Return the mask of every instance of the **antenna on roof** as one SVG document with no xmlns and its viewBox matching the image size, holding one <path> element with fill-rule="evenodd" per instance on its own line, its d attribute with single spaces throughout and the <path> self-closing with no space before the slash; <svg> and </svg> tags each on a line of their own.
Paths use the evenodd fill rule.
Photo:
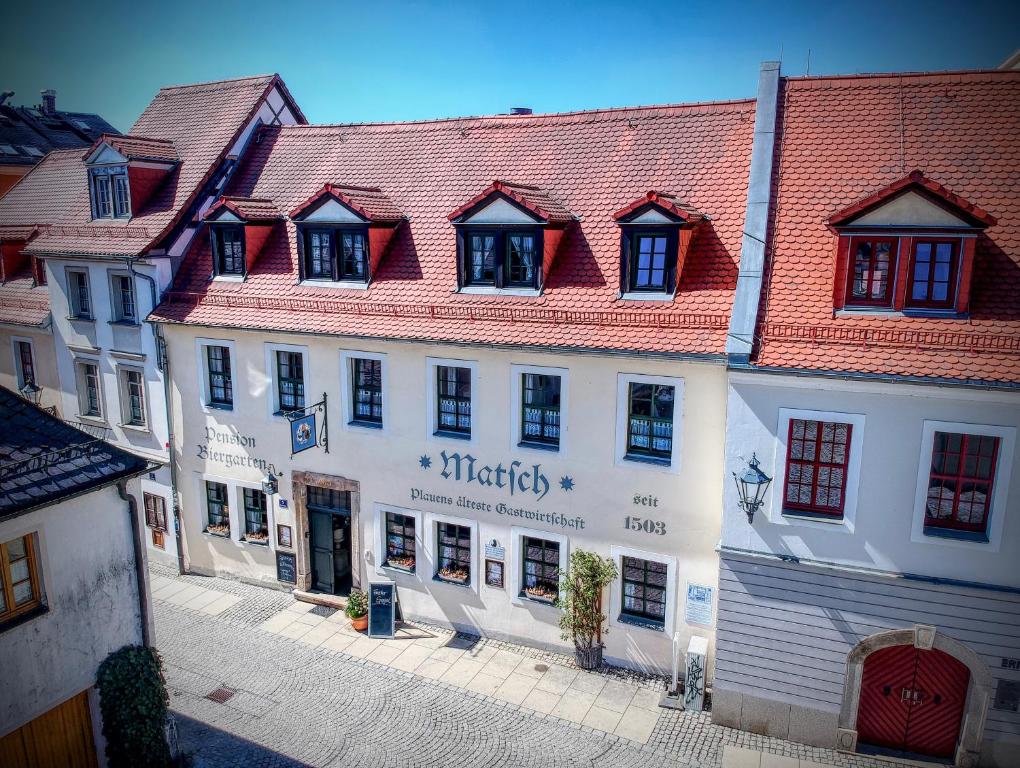
<svg viewBox="0 0 1020 768">
<path fill-rule="evenodd" d="M 783 43 L 784 42 L 780 41 L 778 58 L 780 62 L 781 64 L 783 60 L 783 54 L 784 48 Z"/>
<path fill-rule="evenodd" d="M 811 49 L 809 48 L 807 52 L 806 76 L 810 74 L 811 56 Z"/>
</svg>

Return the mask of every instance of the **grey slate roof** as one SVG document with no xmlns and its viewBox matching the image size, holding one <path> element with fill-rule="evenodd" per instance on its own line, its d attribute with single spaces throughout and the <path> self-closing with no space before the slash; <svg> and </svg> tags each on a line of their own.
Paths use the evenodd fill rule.
<svg viewBox="0 0 1020 768">
<path fill-rule="evenodd" d="M 37 507 L 52 504 L 90 490 L 94 490 L 145 471 L 148 466 L 146 460 L 103 441 L 94 438 L 46 412 L 7 389 L 0 387 L 0 521 Z"/>
<path fill-rule="evenodd" d="M 36 163 L 52 150 L 81 147 L 86 149 L 103 133 L 119 134 L 117 130 L 97 114 L 57 111 L 48 114 L 37 108 L 2 104 L 0 108 L 0 165 L 27 165 Z"/>
</svg>

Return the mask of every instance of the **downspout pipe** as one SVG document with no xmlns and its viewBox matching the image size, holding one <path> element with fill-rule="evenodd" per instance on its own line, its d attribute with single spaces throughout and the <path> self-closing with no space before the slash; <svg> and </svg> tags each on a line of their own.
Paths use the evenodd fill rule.
<svg viewBox="0 0 1020 768">
<path fill-rule="evenodd" d="M 127 492 L 127 480 L 120 480 L 116 485 L 120 498 L 127 502 L 132 534 L 132 542 L 135 565 L 135 575 L 138 597 L 139 613 L 141 629 L 142 643 L 147 648 L 151 645 L 151 638 L 149 622 L 148 597 L 146 587 L 146 579 L 141 529 L 135 498 Z"/>
</svg>

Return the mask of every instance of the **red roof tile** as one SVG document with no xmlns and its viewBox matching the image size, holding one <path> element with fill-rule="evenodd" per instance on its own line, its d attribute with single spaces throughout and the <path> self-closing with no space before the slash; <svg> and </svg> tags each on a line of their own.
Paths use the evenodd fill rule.
<svg viewBox="0 0 1020 768">
<path fill-rule="evenodd" d="M 781 94 L 781 163 L 773 183 L 776 194 L 766 289 L 762 299 L 757 363 L 763 366 L 913 377 L 947 378 L 1020 383 L 1020 162 L 1017 128 L 1020 123 L 1020 71 L 784 79 Z M 954 201 L 989 226 L 978 238 L 968 319 L 854 314 L 833 316 L 834 236 L 826 224 L 833 213 L 866 203 L 876 191 L 912 183 L 924 184 L 926 191 Z M 926 181 L 937 178 L 939 185 L 911 181 L 908 171 L 922 168 Z"/>
<path fill-rule="evenodd" d="M 396 205 L 378 187 L 364 187 L 327 183 L 310 198 L 299 205 L 290 214 L 291 218 L 298 218 L 326 197 L 333 197 L 362 217 L 370 221 L 395 223 L 403 219 L 404 215 Z"/>
<path fill-rule="evenodd" d="M 496 180 L 483 191 L 446 216 L 451 222 L 462 216 L 494 195 L 502 194 L 519 204 L 537 217 L 550 223 L 565 224 L 576 218 L 570 211 L 545 190 L 532 186 Z"/>
<path fill-rule="evenodd" d="M 282 214 L 272 201 L 258 198 L 234 197 L 223 196 L 214 203 L 205 214 L 203 218 L 208 219 L 213 218 L 213 214 L 218 210 L 227 209 L 243 221 L 271 221 L 282 218 Z"/>
<path fill-rule="evenodd" d="M 93 144 L 83 158 L 87 158 L 102 144 L 108 144 L 129 160 L 153 160 L 161 162 L 176 162 L 180 159 L 176 151 L 172 140 L 151 138 L 131 135 L 109 134 L 102 134 Z"/>
<path fill-rule="evenodd" d="M 147 201 L 143 211 L 126 223 L 91 220 L 86 173 L 80 149 L 51 153 L 0 200 L 0 225 L 53 224 L 26 249 L 35 254 L 90 254 L 139 255 L 152 246 L 177 223 L 273 86 L 286 90 L 278 77 L 270 75 L 161 89 L 126 136 L 116 138 L 125 142 L 140 141 L 149 147 L 171 143 L 180 161 Z"/>
<path fill-rule="evenodd" d="M 198 237 L 177 275 L 174 288 L 152 318 L 205 325 L 430 340 L 722 355 L 736 277 L 754 118 L 753 101 L 520 117 L 473 118 L 415 123 L 267 128 L 233 178 L 228 194 L 269 198 L 282 210 L 291 210 L 320 191 L 324 183 L 340 178 L 353 185 L 380 188 L 409 219 L 397 232 L 367 291 L 297 285 L 296 225 L 275 228 L 244 283 L 211 282 L 208 236 Z M 581 218 L 565 235 L 541 297 L 457 294 L 456 236 L 447 215 L 498 178 L 524 178 Z M 699 228 L 686 259 L 675 299 L 669 303 L 620 300 L 620 230 L 612 214 L 647 189 L 670 189 L 713 218 Z"/>
<path fill-rule="evenodd" d="M 652 190 L 618 211 L 613 216 L 614 220 L 619 221 L 625 218 L 634 212 L 647 205 L 654 205 L 689 223 L 694 223 L 705 218 L 703 214 L 674 195 Z"/>
<path fill-rule="evenodd" d="M 30 266 L 25 266 L 11 279 L 0 284 L 0 324 L 6 324 L 36 327 L 43 326 L 49 321 L 50 305 L 48 288 L 44 285 L 35 286 Z"/>
</svg>

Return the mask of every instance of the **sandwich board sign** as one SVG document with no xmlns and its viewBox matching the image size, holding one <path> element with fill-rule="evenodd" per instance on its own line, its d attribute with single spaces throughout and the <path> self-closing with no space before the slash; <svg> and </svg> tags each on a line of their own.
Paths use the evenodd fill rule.
<svg viewBox="0 0 1020 768">
<path fill-rule="evenodd" d="M 395 625 L 395 605 L 396 601 L 395 586 L 392 582 L 377 582 L 369 584 L 368 605 L 368 629 L 367 633 L 369 637 L 393 637 Z"/>
</svg>

